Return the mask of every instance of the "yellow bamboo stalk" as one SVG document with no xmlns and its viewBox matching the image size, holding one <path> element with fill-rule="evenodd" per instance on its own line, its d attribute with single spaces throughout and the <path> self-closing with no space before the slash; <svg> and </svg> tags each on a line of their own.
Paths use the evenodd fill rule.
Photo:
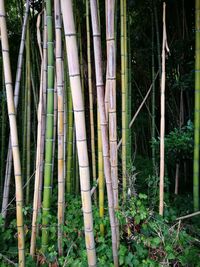
<svg viewBox="0 0 200 267">
<path fill-rule="evenodd" d="M 1 38 L 2 52 L 3 62 L 5 81 L 7 101 L 8 112 L 10 128 L 11 142 L 12 151 L 13 155 L 14 169 L 15 179 L 16 201 L 17 230 L 18 234 L 18 262 L 20 267 L 25 267 L 25 247 L 24 234 L 23 211 L 23 192 L 22 187 L 21 166 L 18 139 L 17 126 L 15 109 L 13 91 L 10 60 L 9 53 L 8 35 L 7 33 L 6 16 L 5 9 L 4 0 L 0 0 L 0 22 Z"/>
<path fill-rule="evenodd" d="M 73 105 L 75 122 L 76 134 L 76 139 L 78 156 L 81 190 L 82 202 L 84 218 L 85 239 L 87 251 L 88 261 L 88 266 L 96 266 L 96 255 L 94 238 L 93 227 L 92 205 L 91 201 L 90 184 L 90 178 L 89 163 L 87 146 L 86 137 L 86 128 L 84 107 L 80 76 L 80 70 L 79 65 L 77 44 L 75 26 L 72 5 L 72 0 L 64 1 L 66 0 L 61 0 L 61 11 L 62 9 L 66 45 L 70 82 L 72 94 Z"/>
</svg>

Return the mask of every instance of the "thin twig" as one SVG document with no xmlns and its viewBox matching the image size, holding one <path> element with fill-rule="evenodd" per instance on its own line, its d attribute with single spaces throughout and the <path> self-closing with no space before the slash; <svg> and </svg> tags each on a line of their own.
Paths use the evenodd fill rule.
<svg viewBox="0 0 200 267">
<path fill-rule="evenodd" d="M 180 217 L 179 217 L 175 220 L 181 220 L 193 217 L 199 215 L 200 215 L 200 211 L 190 214 Z"/>
</svg>

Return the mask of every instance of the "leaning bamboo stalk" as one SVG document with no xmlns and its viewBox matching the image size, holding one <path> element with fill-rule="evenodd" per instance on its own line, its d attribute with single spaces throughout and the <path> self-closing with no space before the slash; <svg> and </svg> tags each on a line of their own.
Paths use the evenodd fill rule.
<svg viewBox="0 0 200 267">
<path fill-rule="evenodd" d="M 163 216 L 164 208 L 164 167 L 165 163 L 164 154 L 164 145 L 165 125 L 165 81 L 166 77 L 165 70 L 165 60 L 166 62 L 165 55 L 165 51 L 168 50 L 166 30 L 166 4 L 164 1 L 163 6 L 163 35 L 162 54 L 162 66 L 161 85 L 161 112 L 160 131 L 160 184 L 159 203 L 159 213 L 162 217 Z"/>
<path fill-rule="evenodd" d="M 65 191 L 64 168 L 64 97 L 63 78 L 63 74 L 62 51 L 62 36 L 61 31 L 62 27 L 61 22 L 61 17 L 60 0 L 54 0 L 55 23 L 55 33 L 56 47 L 55 51 L 56 57 L 56 66 L 57 88 L 57 95 L 58 115 L 57 113 L 58 128 L 57 132 L 58 138 L 58 252 L 61 257 L 63 253 L 63 235 L 64 213 L 64 207 L 65 203 L 64 199 L 65 195 Z"/>
<path fill-rule="evenodd" d="M 116 56 L 115 33 L 114 24 L 115 12 L 115 0 L 106 0 L 106 29 L 107 51 L 107 79 L 106 81 L 109 98 L 108 96 L 109 102 L 108 116 L 109 118 L 108 122 L 109 124 L 109 134 L 110 154 L 111 174 L 113 191 L 114 203 L 114 208 L 116 212 L 118 209 L 118 163 L 117 140 L 117 125 L 116 102 Z M 118 244 L 119 246 L 119 228 L 118 221 L 116 218 L 116 226 L 117 232 Z"/>
<path fill-rule="evenodd" d="M 90 32 L 89 13 L 89 4 L 88 0 L 86 0 L 86 19 L 87 37 L 87 51 L 88 69 L 88 79 L 89 97 L 89 103 L 90 121 L 91 140 L 92 159 L 92 176 L 93 182 L 96 182 L 97 177 L 96 176 L 96 166 L 95 147 L 95 139 L 94 122 L 94 118 L 93 99 L 92 80 L 92 74 L 91 55 L 91 43 Z M 94 195 L 95 201 L 96 199 L 96 192 Z"/>
<path fill-rule="evenodd" d="M 109 151 L 108 128 L 104 100 L 104 85 L 103 81 L 102 62 L 101 39 L 100 28 L 98 16 L 97 2 L 98 1 L 94 0 L 90 3 L 92 22 L 93 37 L 95 65 L 96 79 L 97 96 L 100 119 L 101 130 L 102 140 L 102 144 L 104 164 L 104 172 L 106 181 L 108 201 L 109 212 L 111 229 L 112 239 L 112 246 L 114 265 L 118 266 L 117 238 L 116 229 L 116 223 L 114 207 L 114 202 L 112 185 L 111 172 L 110 158 Z"/>
<path fill-rule="evenodd" d="M 39 200 L 40 192 L 40 188 L 42 177 L 42 173 L 41 168 L 43 171 L 43 155 L 42 151 L 44 146 L 44 137 L 42 133 L 44 127 L 43 110 L 44 112 L 43 102 L 44 104 L 43 97 L 43 85 L 44 75 L 46 75 L 46 72 L 44 72 L 45 57 L 44 57 L 46 49 L 46 27 L 44 27 L 43 38 L 43 53 L 41 53 L 41 61 L 42 59 L 41 65 L 40 86 L 40 90 L 38 108 L 38 112 L 37 116 L 38 120 L 37 133 L 37 140 L 36 161 L 36 166 L 35 181 L 34 190 L 33 205 L 32 226 L 31 236 L 30 253 L 31 256 L 34 257 L 36 248 L 37 223 L 38 209 L 39 211 L 40 204 Z M 40 33 L 39 24 L 37 28 L 38 43 L 39 49 L 42 51 L 40 39 L 41 41 L 40 35 Z"/>
<path fill-rule="evenodd" d="M 61 0 L 61 11 L 62 9 L 66 45 L 70 83 L 74 112 L 75 123 L 76 133 L 76 138 L 78 155 L 80 176 L 81 190 L 82 200 L 84 219 L 85 239 L 87 251 L 88 261 L 88 266 L 96 266 L 96 256 L 94 236 L 93 229 L 93 223 L 92 208 L 90 188 L 90 180 L 88 152 L 87 148 L 86 135 L 86 128 L 84 107 L 82 91 L 81 86 L 80 74 L 77 45 L 76 34 L 71 0 L 65 1 L 66 0 Z"/>
<path fill-rule="evenodd" d="M 18 234 L 18 257 L 19 267 L 25 267 L 25 244 L 24 235 L 23 212 L 23 191 L 22 187 L 21 166 L 18 139 L 17 126 L 15 108 L 13 90 L 12 84 L 11 69 L 9 53 L 9 48 L 7 30 L 6 19 L 5 6 L 3 0 L 0 3 L 0 22 L 1 38 L 2 52 L 4 72 L 6 89 L 7 103 L 8 112 L 10 128 L 11 142 L 12 151 L 13 155 L 14 169 L 15 179 L 16 201 L 17 230 Z"/>
<path fill-rule="evenodd" d="M 27 0 L 26 3 L 26 7 L 23 24 L 22 29 L 22 33 L 21 37 L 19 53 L 18 57 L 17 68 L 15 83 L 14 96 L 14 102 L 16 111 L 17 113 L 17 109 L 19 100 L 20 84 L 22 71 L 23 57 L 24 50 L 25 44 L 26 26 L 27 26 L 29 10 L 29 0 Z M 5 183 L 3 195 L 2 211 L 2 215 L 5 219 L 6 215 L 7 211 L 6 211 L 8 203 L 9 195 L 9 189 L 11 176 L 12 164 L 12 156 L 11 141 L 11 137 L 9 137 L 9 141 L 7 157 L 6 172 L 5 179 Z"/>
</svg>

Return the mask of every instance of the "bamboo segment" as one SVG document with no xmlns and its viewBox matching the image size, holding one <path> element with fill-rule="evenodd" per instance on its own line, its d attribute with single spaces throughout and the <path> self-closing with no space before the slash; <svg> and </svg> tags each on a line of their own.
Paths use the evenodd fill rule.
<svg viewBox="0 0 200 267">
<path fill-rule="evenodd" d="M 89 96 L 89 104 L 90 118 L 90 122 L 91 140 L 92 160 L 92 174 L 93 182 L 96 182 L 97 179 L 96 174 L 96 166 L 95 147 L 95 140 L 94 121 L 94 117 L 93 100 L 92 81 L 92 76 L 91 57 L 91 47 L 90 42 L 91 44 L 90 32 L 89 13 L 89 5 L 88 0 L 86 0 L 86 19 L 87 37 L 87 51 L 88 69 L 88 78 Z M 96 193 L 94 193 L 94 197 L 96 201 Z"/>
<path fill-rule="evenodd" d="M 74 123 L 73 116 L 73 110 L 72 95 L 70 90 L 70 86 L 68 83 L 67 92 L 68 99 L 67 97 L 68 103 L 68 122 L 67 120 L 68 125 L 68 129 L 67 134 L 68 134 L 67 139 L 67 169 L 66 186 L 66 191 L 68 194 L 72 192 L 72 185 L 73 169 L 72 171 L 73 165 L 73 121 Z"/>
<path fill-rule="evenodd" d="M 115 12 L 115 0 L 106 0 L 106 29 L 107 51 L 107 78 L 106 82 L 109 95 L 108 100 L 109 98 L 109 136 L 110 152 L 111 174 L 113 191 L 114 203 L 114 208 L 116 212 L 118 209 L 118 164 L 117 141 L 117 125 L 116 102 L 116 56 L 115 33 L 114 24 Z M 118 221 L 116 218 L 116 223 L 118 243 L 119 245 L 119 230 Z"/>
<path fill-rule="evenodd" d="M 109 211 L 111 229 L 112 237 L 112 246 L 114 265 L 118 266 L 117 238 L 116 230 L 116 226 L 114 206 L 113 188 L 112 187 L 111 170 L 109 150 L 108 129 L 106 115 L 104 100 L 104 86 L 103 82 L 102 63 L 101 39 L 100 28 L 98 16 L 97 1 L 93 0 L 90 4 L 91 10 L 92 24 L 93 34 L 94 54 L 95 64 L 96 78 L 97 96 L 98 104 L 100 119 L 101 130 L 102 140 L 103 155 L 104 163 L 104 172 L 106 180 L 107 191 Z"/>
<path fill-rule="evenodd" d="M 63 74 L 62 49 L 61 19 L 60 1 L 58 0 L 54 0 L 55 23 L 56 50 L 56 68 L 57 86 L 57 90 L 58 112 L 58 252 L 61 257 L 63 254 L 63 233 L 64 215 L 64 211 L 65 203 L 64 199 L 65 193 L 64 166 L 64 96 L 63 79 L 64 81 Z"/>
<path fill-rule="evenodd" d="M 161 112 L 160 131 L 160 189 L 159 208 L 159 213 L 162 217 L 163 216 L 164 208 L 164 168 L 165 164 L 164 153 L 164 145 L 165 125 L 165 79 L 166 75 L 165 70 L 165 53 L 166 49 L 168 51 L 167 39 L 166 30 L 166 5 L 164 1 L 163 6 L 163 35 L 162 54 L 162 66 L 161 85 Z"/>
<path fill-rule="evenodd" d="M 94 238 L 93 227 L 93 222 L 92 209 L 90 189 L 90 182 L 89 163 L 87 146 L 86 137 L 86 128 L 84 106 L 81 85 L 79 65 L 77 44 L 75 27 L 74 23 L 74 19 L 72 7 L 72 1 L 61 0 L 61 11 L 62 9 L 64 27 L 67 53 L 69 74 L 73 105 L 75 121 L 76 135 L 77 148 L 79 164 L 81 191 L 83 211 L 84 217 L 85 239 L 87 251 L 88 261 L 88 266 L 96 266 L 96 255 Z"/>
<path fill-rule="evenodd" d="M 200 112 L 199 114 L 200 106 L 200 0 L 196 0 L 195 3 L 195 31 L 196 29 L 195 36 L 195 100 L 194 121 L 194 152 L 193 173 L 193 193 L 194 211 L 198 211 L 199 209 L 199 154 L 200 132 L 199 133 L 200 126 Z"/>
<path fill-rule="evenodd" d="M 25 42 L 26 28 L 28 20 L 29 8 L 29 0 L 27 0 L 26 3 L 26 7 L 23 24 L 22 28 L 22 32 L 20 46 L 18 58 L 17 67 L 16 77 L 15 81 L 14 98 L 14 102 L 16 111 L 17 113 L 17 109 L 19 100 L 20 84 L 22 71 L 23 57 Z M 3 198 L 2 209 L 2 214 L 3 218 L 6 218 L 7 211 L 6 211 L 8 203 L 9 195 L 9 189 L 11 176 L 12 164 L 12 156 L 11 141 L 11 137 L 9 137 L 9 141 L 7 157 L 6 172 L 4 186 Z"/>
<path fill-rule="evenodd" d="M 12 84 L 11 69 L 9 53 L 9 48 L 7 31 L 5 7 L 3 0 L 0 2 L 0 22 L 1 38 L 2 52 L 4 72 L 6 89 L 7 103 L 8 112 L 10 128 L 11 142 L 12 151 L 13 155 L 14 169 L 15 179 L 16 201 L 16 211 L 17 221 L 18 243 L 18 262 L 20 267 L 25 267 L 25 246 L 24 235 L 23 212 L 23 193 L 22 186 L 21 167 L 19 150 L 16 117 L 14 100 Z"/>
<path fill-rule="evenodd" d="M 101 130 L 100 123 L 99 112 L 97 108 L 97 118 L 98 136 L 98 168 L 99 186 L 99 215 L 102 220 L 104 217 L 104 185 L 105 181 L 104 180 L 103 165 L 103 161 L 102 144 Z M 103 237 L 104 235 L 104 225 L 102 222 L 100 225 L 100 232 Z"/>
<path fill-rule="evenodd" d="M 53 31 L 52 5 L 51 0 L 50 0 L 46 0 L 46 9 L 47 31 L 47 50 L 48 56 L 47 60 L 48 64 L 47 69 L 47 101 L 46 122 L 46 126 L 45 149 L 45 155 L 44 176 L 43 199 L 43 203 L 42 226 L 43 224 L 42 231 L 42 249 L 43 253 L 47 251 L 48 246 L 49 232 L 48 226 L 49 222 L 50 202 L 51 197 L 51 193 L 52 167 L 53 148 L 54 134 L 54 54 Z"/>
</svg>

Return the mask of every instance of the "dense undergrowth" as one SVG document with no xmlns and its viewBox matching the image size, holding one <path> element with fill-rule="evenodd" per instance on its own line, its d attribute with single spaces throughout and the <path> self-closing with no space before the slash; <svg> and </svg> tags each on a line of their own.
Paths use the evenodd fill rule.
<svg viewBox="0 0 200 267">
<path fill-rule="evenodd" d="M 120 266 L 200 266 L 200 251 L 199 224 L 197 219 L 188 219 L 184 221 L 176 221 L 177 217 L 190 211 L 191 203 L 189 196 L 178 196 L 165 203 L 166 206 L 164 218 L 160 217 L 155 211 L 157 202 L 152 202 L 153 197 L 140 193 L 135 192 L 135 195 L 130 197 L 125 205 L 121 205 L 117 214 L 120 225 L 120 236 L 119 259 Z M 63 227 L 65 235 L 63 240 L 64 244 L 65 257 L 58 257 L 56 244 L 57 240 L 57 220 L 56 213 L 51 215 L 50 234 L 48 253 L 44 255 L 38 249 L 35 261 L 29 256 L 29 248 L 31 224 L 31 207 L 25 207 L 24 211 L 26 219 L 25 223 L 26 237 L 26 247 L 27 253 L 26 266 L 61 266 L 82 267 L 87 266 L 87 256 L 85 248 L 83 220 L 82 216 L 81 201 L 79 197 L 70 195 L 67 198 L 65 223 Z M 113 266 L 111 237 L 107 207 L 105 210 L 105 216 L 103 220 L 99 219 L 98 207 L 93 206 L 94 222 L 94 227 L 98 265 L 100 267 L 106 266 L 110 267 Z M 7 262 L 6 258 L 17 263 L 17 247 L 16 220 L 8 221 L 5 228 L 1 218 L 0 237 L 0 246 L 1 250 L 0 259 L 1 261 L 0 266 L 13 266 Z M 105 235 L 101 236 L 99 232 L 99 225 L 104 223 Z M 39 238 L 37 241 L 37 247 L 41 247 Z M 41 218 L 39 218 L 39 224 L 41 227 Z"/>
</svg>

